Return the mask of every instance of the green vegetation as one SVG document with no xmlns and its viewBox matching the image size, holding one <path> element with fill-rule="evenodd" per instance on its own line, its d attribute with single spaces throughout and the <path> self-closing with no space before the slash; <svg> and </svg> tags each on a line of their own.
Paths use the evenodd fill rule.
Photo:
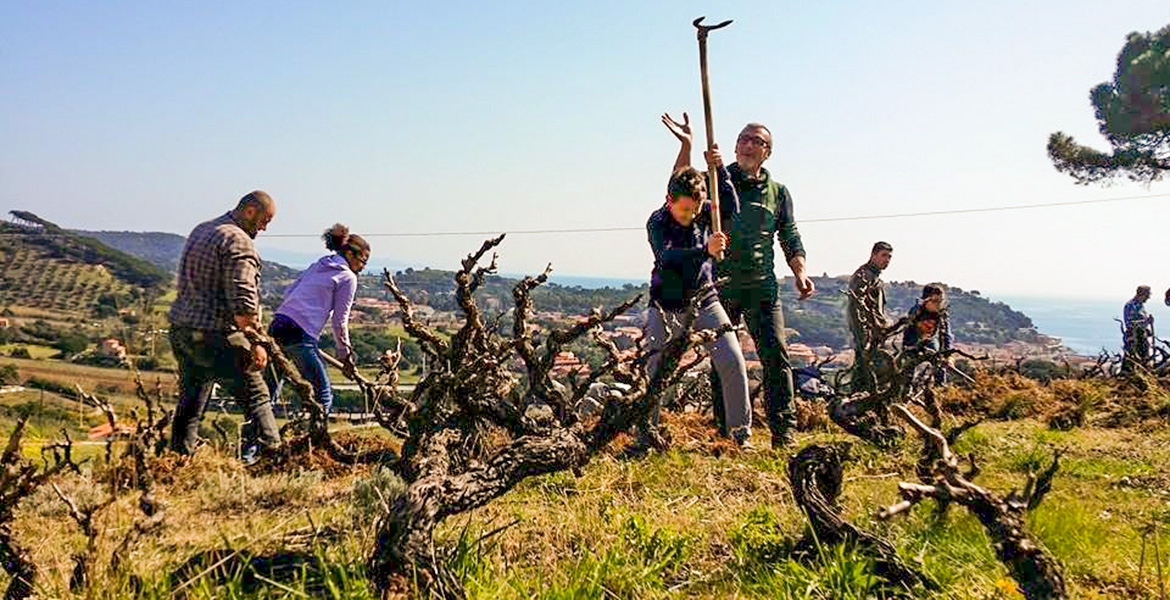
<svg viewBox="0 0 1170 600">
<path fill-rule="evenodd" d="M 0 356 L 23 359 L 45 359 L 57 355 L 60 351 L 50 346 L 33 344 L 13 343 L 11 344 L 0 344 Z"/>
<path fill-rule="evenodd" d="M 807 563 L 793 560 L 788 553 L 808 525 L 792 501 L 785 472 L 788 452 L 738 451 L 715 445 L 705 417 L 668 414 L 666 424 L 675 443 L 670 451 L 634 461 L 617 458 L 620 442 L 574 477 L 569 471 L 528 479 L 503 498 L 439 528 L 440 557 L 463 579 L 471 598 L 707 598 L 856 599 L 892 597 L 864 554 L 848 546 L 825 546 Z M 269 474 L 247 472 L 231 459 L 206 450 L 182 467 L 160 458 L 159 496 L 168 506 L 167 526 L 141 540 L 125 573 L 104 577 L 84 595 L 68 592 L 70 556 L 85 544 L 50 489 L 21 504 L 17 539 L 45 541 L 29 545 L 43 570 L 44 596 L 104 598 L 168 596 L 179 588 L 191 598 L 373 598 L 364 565 L 381 505 L 403 493 L 403 481 L 386 469 L 299 466 Z M 978 388 L 948 391 L 943 400 L 955 411 L 987 391 L 986 407 L 1013 404 L 1015 419 L 984 423 L 963 435 L 955 450 L 974 453 L 983 471 L 976 482 L 1001 493 L 1021 485 L 1027 473 L 1046 467 L 1056 447 L 1064 451 L 1052 492 L 1028 523 L 1038 537 L 1063 563 L 1075 598 L 1145 598 L 1157 593 L 1150 553 L 1139 578 L 1140 530 L 1153 524 L 1170 533 L 1164 492 L 1170 470 L 1170 434 L 1159 419 L 1130 427 L 1100 427 L 1108 401 L 1142 404 L 1141 398 L 1121 397 L 1125 389 L 1101 382 L 1057 380 L 1045 386 L 1033 380 L 981 377 Z M 975 518 L 956 506 L 940 521 L 929 502 L 891 523 L 874 520 L 874 511 L 897 500 L 896 481 L 913 481 L 919 443 L 912 440 L 891 453 L 856 444 L 839 503 L 853 524 L 891 540 L 903 556 L 942 583 L 943 591 L 927 599 L 1020 598 Z M 63 379 L 47 392 L 29 391 L 0 396 L 0 432 L 22 415 L 31 416 L 27 456 L 37 457 L 40 445 L 67 427 L 78 440 L 103 418 L 89 408 L 79 413 Z M 1060 407 L 1084 402 L 1094 399 L 1086 426 L 1053 432 L 1040 417 Z M 92 457 L 84 478 L 70 475 L 59 484 L 74 495 L 101 478 L 102 444 L 79 447 L 80 456 Z M 126 494 L 101 519 L 108 532 L 125 531 L 135 513 L 136 494 Z M 107 389 L 124 416 L 135 403 L 127 389 L 89 378 L 86 389 Z M 847 439 L 841 432 L 801 433 L 800 444 Z M 113 533 L 102 536 L 99 549 L 106 557 L 120 537 Z M 77 378 L 112 370 L 72 367 Z M 1163 573 L 1170 573 L 1170 557 L 1162 553 Z M 14 361 L 20 373 L 35 361 Z M 755 436 L 768 437 L 760 423 Z"/>
<path fill-rule="evenodd" d="M 838 349 L 851 347 L 851 339 L 844 316 L 847 299 L 843 292 L 848 286 L 848 277 L 814 277 L 818 292 L 812 299 L 799 301 L 790 278 L 785 278 L 781 283 L 781 296 L 785 312 L 785 325 L 797 331 L 796 341 L 811 345 L 825 345 Z M 956 287 L 947 287 L 947 299 L 953 332 L 958 340 L 969 343 L 1001 344 L 1010 341 L 1036 342 L 1041 339 L 1030 318 L 1001 302 L 991 302 L 975 291 L 965 291 Z M 924 283 L 906 282 L 888 282 L 885 288 L 887 300 L 887 316 L 892 319 L 903 316 L 919 300 Z"/>
<path fill-rule="evenodd" d="M 5 364 L 0 366 L 0 385 L 15 385 L 21 383 L 21 380 L 18 367 L 14 364 Z"/>
<path fill-rule="evenodd" d="M 532 293 L 533 303 L 543 311 L 552 311 L 570 314 L 585 314 L 595 306 L 616 306 L 640 293 L 646 296 L 647 286 L 627 285 L 621 288 L 608 287 L 593 289 L 549 283 L 536 288 Z M 422 269 L 407 268 L 394 274 L 399 285 L 415 303 L 429 305 L 437 310 L 450 311 L 458 310 L 454 291 L 453 272 L 428 268 Z M 488 276 L 483 285 L 476 293 L 477 302 L 490 313 L 495 314 L 506 311 L 513 306 L 511 291 L 518 280 L 499 276 Z M 381 274 L 367 274 L 360 277 L 359 295 L 372 297 L 387 298 Z"/>
<path fill-rule="evenodd" d="M 848 276 L 814 278 L 819 292 L 809 300 L 799 301 L 789 277 L 779 282 L 786 326 L 797 332 L 793 340 L 812 345 L 826 345 L 840 350 L 851 346 L 851 338 L 844 318 L 846 298 L 842 292 L 848 285 Z M 975 293 L 952 287 L 947 294 L 956 339 L 971 343 L 1002 343 L 1014 340 L 1037 343 L 1041 338 L 1029 317 L 1000 302 L 991 302 Z M 544 311 L 557 311 L 569 316 L 583 314 L 598 306 L 615 306 L 639 294 L 648 297 L 648 286 L 626 285 L 620 288 L 587 289 L 546 284 L 533 291 L 533 300 Z M 439 310 L 455 310 L 453 272 L 429 269 L 406 269 L 395 274 L 396 280 L 414 302 L 431 306 Z M 517 280 L 490 276 L 477 292 L 477 302 L 491 314 L 503 313 L 511 307 L 511 290 Z M 907 281 L 889 283 L 886 287 L 889 317 L 904 315 L 919 298 L 923 284 Z M 359 295 L 386 298 L 381 276 L 361 276 Z M 501 325 L 506 328 L 510 324 L 505 317 Z"/>
<path fill-rule="evenodd" d="M 97 241 L 62 230 L 51 223 L 41 228 L 26 227 L 4 222 L 0 223 L 0 256 L 0 305 L 31 307 L 48 310 L 75 317 L 89 315 L 100 317 L 117 315 L 120 309 L 133 309 L 168 285 L 172 279 L 170 274 L 142 260 L 115 250 Z"/>
<path fill-rule="evenodd" d="M 45 245 L 75 238 L 121 256 L 135 264 L 147 264 L 152 270 L 175 269 L 185 241 L 182 236 L 155 232 L 63 232 L 53 228 L 54 236 L 25 236 L 30 243 L 0 240 L 0 264 L 6 264 L 6 276 L 0 279 L 0 304 L 54 307 L 64 311 L 92 313 L 94 317 L 117 317 L 119 325 L 143 330 L 150 321 L 138 313 L 147 305 L 158 321 L 172 299 L 159 284 L 144 292 L 135 287 L 146 275 L 123 277 L 123 270 L 96 264 L 78 264 L 84 253 L 64 253 L 57 259 Z M 807 301 L 798 301 L 790 279 L 785 278 L 780 286 L 787 327 L 797 332 L 792 341 L 843 349 L 851 345 L 843 314 L 846 300 L 841 291 L 846 287 L 848 277 L 815 277 L 819 293 Z M 990 302 L 976 292 L 948 289 L 953 331 L 959 340 L 972 343 L 1036 342 L 1041 338 L 1028 317 L 1003 304 Z M 639 294 L 648 295 L 648 285 L 593 289 L 549 283 L 534 290 L 532 298 L 541 311 L 558 312 L 567 317 L 585 314 L 597 306 L 613 307 Z M 407 268 L 395 274 L 398 283 L 416 304 L 429 306 L 443 312 L 457 309 L 452 271 Z M 507 314 L 513 303 L 511 291 L 516 279 L 491 275 L 477 292 L 477 301 L 489 316 L 504 315 L 499 327 L 506 332 L 511 327 Z M 270 313 L 279 305 L 284 291 L 300 273 L 277 263 L 265 262 L 262 271 L 262 300 Z M 373 360 L 396 341 L 384 330 L 363 331 L 355 322 L 354 344 L 363 360 Z M 920 295 L 921 283 L 893 282 L 886 287 L 890 316 L 899 316 L 911 307 Z M 380 273 L 366 273 L 359 278 L 359 296 L 388 299 Z M 408 337 L 403 335 L 406 373 L 421 366 L 421 355 Z M 377 308 L 357 307 L 356 313 L 368 313 L 373 323 L 388 321 Z M 603 358 L 579 345 L 573 349 L 592 365 Z M 114 334 L 121 338 L 120 328 L 110 325 L 102 335 Z M 544 325 L 560 325 L 536 315 L 532 321 Z M 41 336 L 41 343 L 54 344 L 58 338 Z M 134 308 L 139 312 L 129 315 L 125 309 Z"/>
<path fill-rule="evenodd" d="M 785 480 L 762 465 L 774 460 L 769 453 L 712 456 L 697 449 L 680 450 L 634 463 L 606 457 L 590 465 L 579 479 L 561 473 L 532 479 L 500 501 L 444 526 L 439 538 L 442 557 L 465 582 L 471 598 L 706 598 L 857 599 L 886 597 L 867 557 L 847 546 L 824 547 L 812 562 L 793 562 L 786 553 L 806 527 L 787 494 Z M 316 471 L 249 475 L 225 459 L 203 454 L 187 468 L 200 477 L 180 477 L 162 488 L 174 521 L 157 536 L 145 538 L 130 567 L 146 597 L 163 597 L 185 583 L 193 598 L 373 597 L 363 566 L 373 519 L 383 501 L 402 492 L 401 481 L 384 471 L 327 477 Z M 1139 530 L 1163 503 L 1157 489 L 1111 485 L 1083 475 L 1082 469 L 1118 472 L 1119 466 L 1094 467 L 1096 448 L 1149 438 L 1134 449 L 1162 471 L 1169 465 L 1163 447 L 1170 437 L 1127 431 L 1083 430 L 1065 439 L 1075 472 L 1057 475 L 1053 494 L 1029 522 L 1042 541 L 1065 565 L 1075 598 L 1147 597 L 1157 589 L 1150 563 L 1138 578 Z M 912 448 L 880 464 L 851 466 L 841 502 L 854 524 L 889 537 L 906 557 L 921 557 L 924 569 L 941 582 L 945 590 L 933 599 L 1019 598 L 974 518 L 955 508 L 941 523 L 926 506 L 902 520 L 882 524 L 871 519 L 872 510 L 896 499 L 895 478 L 882 476 L 891 469 L 913 480 Z M 34 550 L 46 570 L 44 584 L 53 597 L 68 597 L 68 556 L 82 544 L 54 498 L 24 506 L 24 526 L 37 526 L 41 538 L 62 540 Z M 1045 430 L 1040 422 L 982 424 L 977 430 L 994 448 L 1030 442 L 1034 432 Z M 983 452 L 984 484 L 1004 490 L 1022 481 L 1013 458 Z M 125 576 L 102 581 L 89 597 L 113 598 L 130 588 Z M 325 532 L 308 545 L 286 533 L 307 528 Z M 206 569 L 233 550 L 241 550 L 220 569 Z M 122 520 L 133 514 L 130 496 L 121 502 Z M 194 519 L 203 524 L 197 531 L 177 525 Z M 296 567 L 273 568 L 279 556 Z M 107 552 L 117 539 L 105 539 Z"/>
<path fill-rule="evenodd" d="M 144 260 L 169 272 L 177 272 L 179 261 L 186 239 L 181 235 L 159 232 L 101 231 L 92 231 L 76 230 L 76 234 L 97 240 L 102 243 L 117 250 Z"/>
<path fill-rule="evenodd" d="M 1069 174 L 1080 184 L 1105 183 L 1123 175 L 1132 180 L 1147 183 L 1160 179 L 1170 167 L 1170 95 L 1170 24 L 1154 33 L 1131 32 L 1117 58 L 1117 68 L 1112 80 L 1095 86 L 1090 94 L 1099 129 L 1111 146 L 1111 152 L 1107 153 L 1079 144 L 1069 135 L 1059 132 L 1050 135 L 1048 152 L 1057 170 Z"/>
<path fill-rule="evenodd" d="M 70 232 L 42 219 L 38 219 L 41 227 L 25 227 L 8 223 L 0 223 L 0 233 L 20 233 L 21 246 L 27 247 L 31 245 L 39 247 L 51 258 L 71 260 L 87 264 L 103 266 L 120 279 L 132 285 L 144 288 L 162 288 L 172 280 L 168 272 L 144 260 L 114 249 L 94 239 Z M 31 213 L 21 213 L 26 220 Z"/>
</svg>

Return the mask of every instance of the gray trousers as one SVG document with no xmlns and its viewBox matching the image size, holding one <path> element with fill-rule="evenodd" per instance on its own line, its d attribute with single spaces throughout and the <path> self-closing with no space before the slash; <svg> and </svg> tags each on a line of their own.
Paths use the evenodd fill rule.
<svg viewBox="0 0 1170 600">
<path fill-rule="evenodd" d="M 172 449 L 181 454 L 189 454 L 194 451 L 198 436 L 199 423 L 209 397 L 213 382 L 225 383 L 237 402 L 246 412 L 249 420 L 257 427 L 261 444 L 266 447 L 277 447 L 282 443 L 271 407 L 268 391 L 261 372 L 248 370 L 250 355 L 242 345 L 230 342 L 224 332 L 198 330 L 172 326 L 170 333 L 171 345 L 179 367 L 179 400 L 172 423 Z"/>
<path fill-rule="evenodd" d="M 726 418 L 727 433 L 737 439 L 745 439 L 750 436 L 751 417 L 745 361 L 735 332 L 728 331 L 706 345 L 714 368 L 718 372 L 721 385 L 723 408 Z M 669 341 L 685 334 L 682 324 L 684 311 L 665 311 L 654 305 L 649 311 L 644 333 L 649 351 L 660 351 Z M 714 329 L 731 322 L 719 302 L 712 302 L 700 310 L 693 326 L 695 330 Z M 647 361 L 648 374 L 652 378 L 657 372 L 661 364 L 661 353 L 655 352 Z M 656 405 L 651 415 L 651 423 L 658 426 L 660 407 Z"/>
</svg>

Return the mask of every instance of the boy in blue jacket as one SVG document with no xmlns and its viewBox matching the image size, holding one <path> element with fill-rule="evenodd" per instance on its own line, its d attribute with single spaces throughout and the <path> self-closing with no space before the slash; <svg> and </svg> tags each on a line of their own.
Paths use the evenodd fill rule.
<svg viewBox="0 0 1170 600">
<path fill-rule="evenodd" d="M 660 366 L 659 351 L 672 339 L 687 334 L 682 326 L 683 316 L 693 295 L 700 292 L 699 313 L 693 325 L 695 329 L 714 329 L 730 323 L 713 284 L 713 260 L 727 248 L 728 237 L 723 233 L 712 233 L 711 206 L 706 200 L 706 187 L 703 174 L 691 167 L 675 170 L 669 180 L 665 205 L 652 213 L 647 223 L 648 239 L 655 258 L 651 279 L 650 305 L 644 337 L 652 354 L 646 365 L 652 378 Z M 727 430 L 723 432 L 742 446 L 750 446 L 751 418 L 745 362 L 735 332 L 728 330 L 707 345 L 713 366 L 720 375 Z M 717 149 L 708 158 L 719 174 L 722 221 L 729 222 L 739 210 L 738 199 Z M 657 406 L 650 417 L 654 425 L 658 425 L 659 411 Z"/>
</svg>

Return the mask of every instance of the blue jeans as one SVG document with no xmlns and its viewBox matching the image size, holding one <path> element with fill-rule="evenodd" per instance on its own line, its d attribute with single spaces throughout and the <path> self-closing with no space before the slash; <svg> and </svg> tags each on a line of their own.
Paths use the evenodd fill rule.
<svg viewBox="0 0 1170 600">
<path fill-rule="evenodd" d="M 333 397 L 331 383 L 325 363 L 319 354 L 319 341 L 310 336 L 294 322 L 283 315 L 277 314 L 269 330 L 270 334 L 297 368 L 300 374 L 313 386 L 316 399 L 323 407 L 325 416 L 330 415 Z M 277 377 L 273 369 L 268 369 L 265 374 L 273 403 L 279 398 L 284 382 L 284 377 Z"/>
<path fill-rule="evenodd" d="M 277 342 L 301 375 L 313 386 L 316 399 L 323 409 L 326 418 L 331 412 L 333 397 L 331 383 L 325 363 L 318 353 L 319 347 L 318 340 L 314 339 L 293 321 L 278 313 L 269 329 L 270 336 Z M 271 404 L 275 405 L 279 398 L 285 379 L 276 374 L 274 364 L 265 370 L 265 379 L 270 395 Z M 246 462 L 253 458 L 257 449 L 256 439 L 256 429 L 250 420 L 243 428 L 243 456 Z"/>
</svg>

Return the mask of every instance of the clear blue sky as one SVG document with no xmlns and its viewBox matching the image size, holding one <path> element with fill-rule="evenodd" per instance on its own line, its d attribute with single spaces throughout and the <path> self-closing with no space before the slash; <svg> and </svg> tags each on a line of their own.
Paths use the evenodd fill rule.
<svg viewBox="0 0 1170 600">
<path fill-rule="evenodd" d="M 4 2 L 0 8 L 0 210 L 26 209 L 71 228 L 188 232 L 196 223 L 221 213 L 252 188 L 266 189 L 278 200 L 277 218 L 258 246 L 315 255 L 324 249 L 311 237 L 276 237 L 319 232 L 336 220 L 368 233 L 632 227 L 612 234 L 512 235 L 500 252 L 506 272 L 538 271 L 549 261 L 561 274 L 647 277 L 652 261 L 641 226 L 660 203 L 676 144 L 657 119 L 660 113 L 689 111 L 700 132 L 702 115 L 693 17 L 736 21 L 710 38 L 716 135 L 728 149 L 743 122 L 769 123 L 777 146 L 766 167 L 792 190 L 812 273 L 846 274 L 866 259 L 872 241 L 886 238 L 896 249 L 886 279 L 946 282 L 991 293 L 1127 297 L 1137 283 L 1170 287 L 1165 246 L 1170 196 L 1110 204 L 999 213 L 844 222 L 812 222 L 824 218 L 1170 193 L 1170 183 L 1082 188 L 1053 169 L 1044 151 L 1048 134 L 1059 129 L 1103 148 L 1087 97 L 1092 86 L 1109 78 L 1127 32 L 1156 30 L 1170 22 L 1170 4 L 1163 0 L 1112 3 L 1058 0 L 1027 2 L 744 2 L 436 3 L 184 2 Z M 374 237 L 374 255 L 384 261 L 452 269 L 481 237 Z"/>
</svg>

